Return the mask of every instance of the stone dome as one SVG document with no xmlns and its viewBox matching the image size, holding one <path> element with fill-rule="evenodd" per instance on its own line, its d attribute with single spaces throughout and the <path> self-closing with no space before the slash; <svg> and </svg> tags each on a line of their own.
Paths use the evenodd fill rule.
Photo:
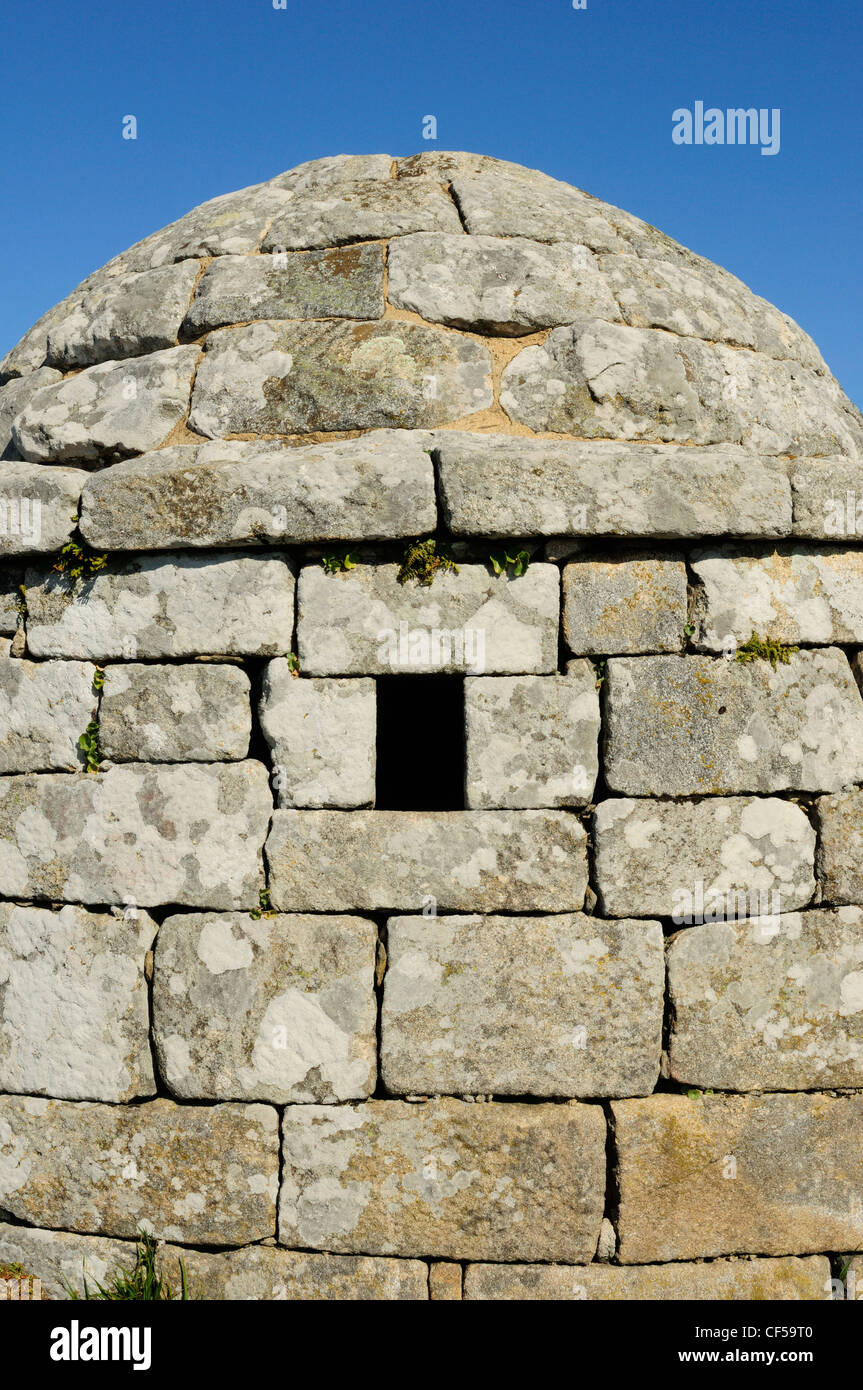
<svg viewBox="0 0 863 1390">
<path fill-rule="evenodd" d="M 863 656 L 863 422 L 807 334 L 737 279 L 633 216 L 543 174 L 480 155 L 328 157 L 207 203 L 113 259 L 46 314 L 0 364 L 0 1271 L 21 1266 L 52 1296 L 134 1262 L 136 1233 L 152 1230 L 171 1279 L 182 1256 L 193 1292 L 217 1298 L 823 1298 L 832 1258 L 863 1249 Z"/>
</svg>

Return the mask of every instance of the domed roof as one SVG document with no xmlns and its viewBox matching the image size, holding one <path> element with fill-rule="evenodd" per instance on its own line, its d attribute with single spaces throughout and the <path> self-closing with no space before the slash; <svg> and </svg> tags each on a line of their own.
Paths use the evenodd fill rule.
<svg viewBox="0 0 863 1390">
<path fill-rule="evenodd" d="M 164 446 L 220 439 L 338 440 L 372 428 L 441 429 L 585 440 L 736 446 L 763 456 L 858 456 L 863 448 L 863 418 L 836 383 L 811 339 L 791 320 L 730 274 L 629 214 L 544 174 L 483 156 L 435 151 L 397 160 L 385 155 L 340 156 L 313 161 L 264 183 L 209 201 L 110 261 L 43 317 L 0 364 L 0 450 L 8 460 L 101 465 Z"/>
</svg>

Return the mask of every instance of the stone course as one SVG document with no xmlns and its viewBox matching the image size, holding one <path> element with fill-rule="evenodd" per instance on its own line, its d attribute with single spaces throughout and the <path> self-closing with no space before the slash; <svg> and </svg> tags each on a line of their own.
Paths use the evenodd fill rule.
<svg viewBox="0 0 863 1390">
<path fill-rule="evenodd" d="M 425 149 L 421 154 L 325 157 L 201 205 L 92 272 L 0 361 L 0 1266 L 21 1264 L 57 1300 L 133 1265 L 138 1230 L 154 1231 L 159 1266 L 176 1287 L 182 1258 L 192 1298 L 223 1300 L 811 1300 L 835 1297 L 838 1269 L 863 1274 L 863 570 L 863 421 L 804 330 L 733 276 L 627 212 L 538 172 L 481 155 Z"/>
<path fill-rule="evenodd" d="M 167 918 L 159 932 L 154 983 L 154 1038 L 159 1065 L 170 1092 L 180 1100 L 267 1100 L 275 1103 L 341 1101 L 369 1096 L 376 1083 L 376 1054 L 374 978 L 376 933 L 373 923 L 359 918 L 285 916 L 256 918 L 237 914 L 185 914 Z"/>
<path fill-rule="evenodd" d="M 607 924 L 576 914 L 541 918 L 493 917 L 391 918 L 388 924 L 388 959 L 381 1024 L 381 1063 L 383 1082 L 392 1094 L 485 1093 L 552 1096 L 601 1096 L 649 1094 L 658 1079 L 664 976 L 662 931 L 657 922 L 618 921 Z"/>
</svg>

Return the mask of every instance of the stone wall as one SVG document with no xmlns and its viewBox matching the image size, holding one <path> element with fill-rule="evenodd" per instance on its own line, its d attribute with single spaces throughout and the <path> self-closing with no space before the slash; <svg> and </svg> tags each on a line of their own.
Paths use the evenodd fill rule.
<svg viewBox="0 0 863 1390">
<path fill-rule="evenodd" d="M 0 625 L 0 1264 L 22 1263 L 54 1297 L 128 1259 L 142 1224 L 185 1260 L 193 1289 L 215 1298 L 820 1299 L 863 1239 L 863 562 L 855 521 L 863 426 L 808 339 L 788 318 L 645 224 L 542 176 L 466 155 L 322 162 L 197 210 L 95 274 L 0 364 L 0 494 L 5 522 Z M 462 729 L 447 743 L 411 704 L 417 676 L 456 683 Z M 401 568 L 412 541 L 432 535 L 445 563 L 423 584 Z M 464 790 L 442 810 L 422 805 L 441 762 Z M 385 681 L 405 679 L 397 726 L 376 716 Z M 402 766 L 396 807 L 377 767 L 384 745 Z"/>
</svg>

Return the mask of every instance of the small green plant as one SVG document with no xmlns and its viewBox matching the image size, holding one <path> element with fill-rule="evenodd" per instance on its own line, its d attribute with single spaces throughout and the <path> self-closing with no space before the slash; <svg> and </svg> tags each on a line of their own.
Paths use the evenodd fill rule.
<svg viewBox="0 0 863 1390">
<path fill-rule="evenodd" d="M 27 617 L 27 610 L 26 585 L 22 583 L 18 585 L 18 590 L 15 601 L 16 608 L 19 615 L 23 617 Z"/>
<path fill-rule="evenodd" d="M 83 1299 L 89 1301 L 176 1301 L 177 1297 L 184 1302 L 189 1300 L 186 1271 L 184 1261 L 179 1259 L 180 1289 L 178 1297 L 169 1283 L 156 1269 L 156 1242 L 149 1233 L 141 1231 L 137 1240 L 135 1266 L 131 1272 L 120 1269 L 113 1273 L 105 1285 L 95 1283 L 94 1290 L 89 1286 L 85 1275 Z M 82 1297 L 66 1282 L 66 1286 L 70 1299 L 78 1301 Z"/>
<path fill-rule="evenodd" d="M 300 664 L 298 656 L 296 653 L 292 652 L 287 655 L 288 669 L 293 677 L 298 677 L 300 673 Z"/>
<path fill-rule="evenodd" d="M 687 638 L 691 638 L 695 633 L 696 629 L 694 625 L 689 623 L 684 626 L 684 634 Z"/>
<path fill-rule="evenodd" d="M 0 1279 L 23 1279 L 33 1277 L 28 1275 L 23 1266 L 18 1262 L 6 1264 L 0 1262 Z"/>
<path fill-rule="evenodd" d="M 62 574 L 74 584 L 80 579 L 89 580 L 107 566 L 107 554 L 98 555 L 71 538 L 62 548 L 58 559 L 52 568 L 56 572 Z"/>
<path fill-rule="evenodd" d="M 786 664 L 790 661 L 791 655 L 799 650 L 797 646 L 785 645 L 776 639 L 768 638 L 762 638 L 753 631 L 747 642 L 739 647 L 736 656 L 737 662 L 746 663 L 761 659 L 769 661 L 774 670 L 779 663 Z"/>
<path fill-rule="evenodd" d="M 490 562 L 496 575 L 501 575 L 510 569 L 514 577 L 521 577 L 526 571 L 530 563 L 530 556 L 528 551 L 523 549 L 512 555 L 503 549 L 492 551 L 489 557 Z"/>
<path fill-rule="evenodd" d="M 438 570 L 458 573 L 458 567 L 454 562 L 449 548 L 432 537 L 426 539 L 411 541 L 406 545 L 401 565 L 397 575 L 398 582 L 403 585 L 413 578 L 421 587 L 430 587 Z"/>
<path fill-rule="evenodd" d="M 86 729 L 78 739 L 78 746 L 84 751 L 86 768 L 87 773 L 98 773 L 102 754 L 100 746 L 99 726 L 97 721 L 91 720 Z"/>
<path fill-rule="evenodd" d="M 331 552 L 325 553 L 321 559 L 321 563 L 326 573 L 333 574 L 348 571 L 356 566 L 356 559 L 354 553 L 347 547 L 343 547 Z"/>
<path fill-rule="evenodd" d="M 273 906 L 270 900 L 270 889 L 263 889 L 259 891 L 259 907 L 255 909 L 250 909 L 249 916 L 256 920 L 266 917 L 274 917 L 278 915 L 277 911 Z"/>
<path fill-rule="evenodd" d="M 695 1088 L 691 1088 L 684 1091 L 688 1099 L 699 1099 L 705 1096 L 710 1096 L 714 1095 L 714 1091 L 710 1089 L 706 1090 L 702 1090 Z"/>
<path fill-rule="evenodd" d="M 607 675 L 607 659 L 600 659 L 593 663 L 596 678 L 595 683 L 597 691 L 601 687 L 605 680 Z"/>
<path fill-rule="evenodd" d="M 105 680 L 105 673 L 103 668 L 96 666 L 94 674 L 92 684 L 95 692 L 101 692 L 104 686 Z"/>
</svg>

